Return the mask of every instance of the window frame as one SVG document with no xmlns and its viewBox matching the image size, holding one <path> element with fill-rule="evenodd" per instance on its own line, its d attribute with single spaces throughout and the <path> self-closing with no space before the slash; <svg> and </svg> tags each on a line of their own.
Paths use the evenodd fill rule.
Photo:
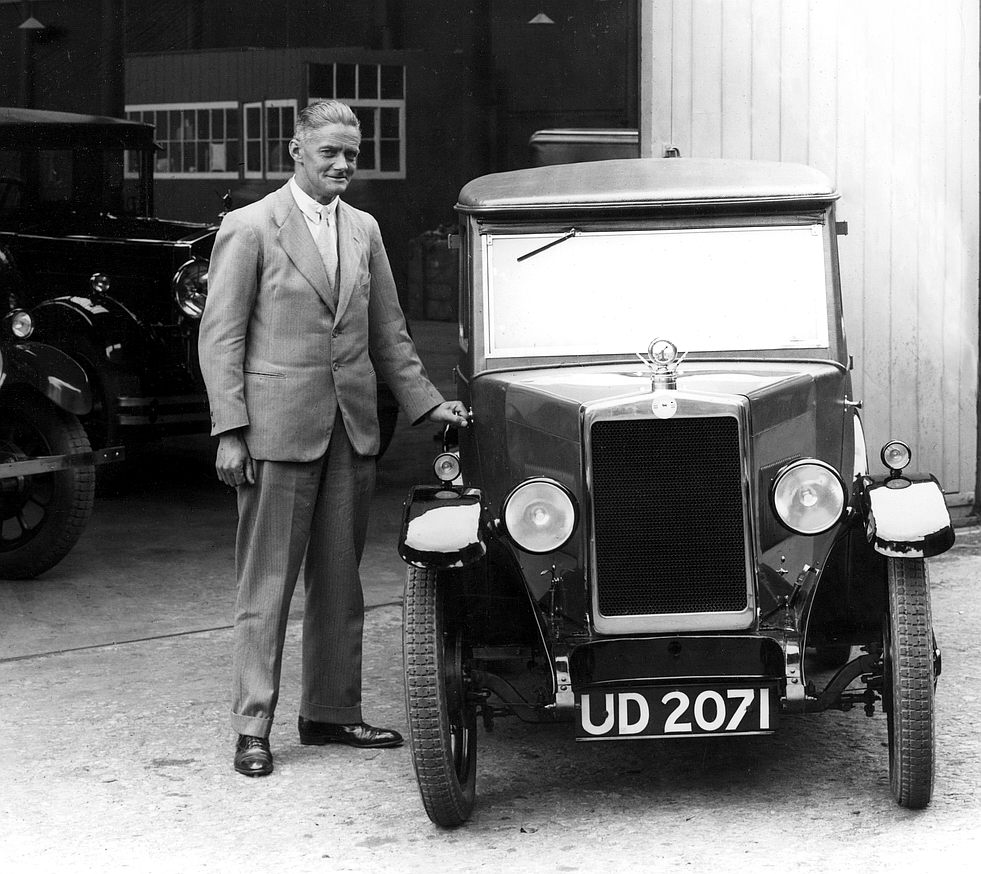
<svg viewBox="0 0 981 874">
<path fill-rule="evenodd" d="M 374 113 L 376 135 L 372 140 L 362 141 L 362 154 L 367 141 L 373 146 L 374 168 L 365 168 L 359 165 L 357 172 L 358 178 L 366 180 L 404 180 L 406 176 L 406 106 L 407 70 L 406 65 L 380 62 L 363 63 L 359 62 L 336 61 L 318 65 L 332 67 L 331 95 L 309 95 L 307 105 L 326 99 L 337 99 L 348 105 L 356 112 L 370 111 Z M 371 67 L 375 69 L 377 93 L 382 94 L 381 75 L 383 67 L 397 67 L 402 70 L 401 98 L 360 97 L 362 67 Z M 380 170 L 382 143 L 391 139 L 381 137 L 381 113 L 382 109 L 395 109 L 398 113 L 398 160 L 399 166 L 397 170 Z M 354 66 L 355 96 L 337 94 L 338 65 Z"/>
<path fill-rule="evenodd" d="M 224 134 L 220 142 L 226 145 L 226 158 L 228 144 L 233 143 L 241 147 L 244 141 L 242 126 L 243 120 L 239 101 L 205 101 L 188 103 L 130 104 L 125 106 L 126 117 L 131 117 L 131 113 L 160 112 L 180 112 L 221 109 L 226 111 L 224 117 Z M 215 171 L 164 171 L 155 169 L 155 179 L 240 179 L 240 170 L 236 165 L 233 170 Z M 228 110 L 232 110 L 237 115 L 239 123 L 237 136 L 228 137 Z M 154 128 L 154 140 L 160 143 L 167 143 L 169 148 L 176 144 L 184 144 L 185 140 L 174 140 L 167 136 L 160 136 L 160 131 Z M 189 142 L 200 143 L 211 143 L 212 138 L 204 139 L 197 138 Z"/>
<path fill-rule="evenodd" d="M 243 179 L 272 180 L 289 179 L 294 171 L 291 164 L 286 170 L 277 170 L 273 171 L 269 169 L 268 152 L 270 142 L 267 110 L 272 109 L 280 110 L 285 107 L 292 108 L 294 124 L 298 109 L 298 101 L 293 98 L 279 98 L 257 101 L 251 101 L 242 104 L 242 115 L 241 134 Z M 258 137 L 251 136 L 248 120 L 249 110 L 259 108 L 259 128 Z M 254 147 L 259 149 L 259 170 L 249 170 L 249 158 Z M 292 137 L 292 128 L 287 136 L 280 136 L 279 140 L 287 144 Z"/>
</svg>

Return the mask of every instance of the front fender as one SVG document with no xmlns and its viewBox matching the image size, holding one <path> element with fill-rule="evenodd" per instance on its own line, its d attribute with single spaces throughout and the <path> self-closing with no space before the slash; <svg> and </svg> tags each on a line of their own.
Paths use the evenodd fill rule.
<svg viewBox="0 0 981 874">
<path fill-rule="evenodd" d="M 481 492 L 476 489 L 456 489 L 444 487 L 415 486 L 404 504 L 402 529 L 399 540 L 399 554 L 405 562 L 415 567 L 440 569 L 468 567 L 479 561 L 487 552 L 481 528 Z"/>
<path fill-rule="evenodd" d="M 46 397 L 53 403 L 68 412 L 77 415 L 84 415 L 92 409 L 92 393 L 88 378 L 80 365 L 59 349 L 37 342 L 23 342 L 7 348 L 4 363 L 9 372 L 7 386 L 19 384 L 28 385 Z"/>
<path fill-rule="evenodd" d="M 932 475 L 906 474 L 898 476 L 863 477 L 862 511 L 868 540 L 876 551 L 885 556 L 905 558 L 930 557 L 944 552 L 953 545 L 955 537 L 949 514 L 939 482 Z"/>
<path fill-rule="evenodd" d="M 86 348 L 86 355 L 94 354 L 95 358 L 91 363 L 97 367 L 116 366 L 133 367 L 145 354 L 148 333 L 141 331 L 135 317 L 126 307 L 107 296 L 96 299 L 79 295 L 54 298 L 43 301 L 30 310 L 36 321 L 35 334 L 38 339 L 69 350 Z"/>
</svg>

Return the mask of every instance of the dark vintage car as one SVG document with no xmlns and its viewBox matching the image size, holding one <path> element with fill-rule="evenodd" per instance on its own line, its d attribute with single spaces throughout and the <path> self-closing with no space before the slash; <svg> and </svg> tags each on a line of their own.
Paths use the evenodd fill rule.
<svg viewBox="0 0 981 874">
<path fill-rule="evenodd" d="M 92 513 L 96 465 L 122 459 L 122 447 L 108 447 L 93 452 L 78 417 L 91 412 L 92 397 L 88 379 L 82 367 L 62 351 L 34 340 L 36 321 L 23 307 L 23 280 L 10 253 L 0 245 L 0 579 L 31 579 L 58 563 L 76 543 Z"/>
<path fill-rule="evenodd" d="M 164 220 L 154 217 L 154 128 L 145 123 L 68 113 L 0 108 L 0 243 L 13 255 L 23 280 L 24 304 L 36 321 L 36 338 L 65 352 L 83 367 L 92 389 L 92 409 L 81 418 L 93 446 L 131 445 L 162 436 L 207 431 L 210 421 L 197 359 L 197 329 L 207 296 L 209 261 L 218 225 Z M 391 439 L 399 409 L 389 389 L 380 385 L 379 408 L 383 446 Z"/>
<path fill-rule="evenodd" d="M 536 168 L 482 177 L 466 185 L 459 196 L 461 275 L 459 394 L 472 408 L 473 422 L 435 461 L 436 484 L 415 486 L 406 504 L 399 552 L 409 565 L 404 604 L 404 651 L 407 706 L 413 758 L 425 809 L 435 823 L 451 827 L 467 820 L 475 801 L 477 722 L 510 713 L 528 721 L 568 720 L 577 741 L 610 741 L 769 734 L 779 730 L 780 714 L 859 708 L 886 713 L 891 788 L 900 806 L 919 809 L 930 801 L 934 776 L 934 686 L 942 664 L 932 629 L 926 558 L 948 549 L 955 539 L 941 488 L 933 475 L 910 472 L 910 449 L 897 439 L 880 447 L 881 473 L 870 468 L 843 332 L 833 187 L 821 173 L 797 164 L 680 159 L 620 160 Z"/>
<path fill-rule="evenodd" d="M 153 216 L 154 135 L 152 126 L 128 121 L 66 113 L 0 108 L 0 243 L 11 252 L 24 279 L 27 306 L 37 321 L 37 338 L 63 350 L 82 365 L 91 383 L 94 407 L 82 420 L 95 447 L 205 429 L 210 420 L 196 361 L 196 330 L 207 292 L 208 261 L 217 227 L 158 219 Z"/>
</svg>

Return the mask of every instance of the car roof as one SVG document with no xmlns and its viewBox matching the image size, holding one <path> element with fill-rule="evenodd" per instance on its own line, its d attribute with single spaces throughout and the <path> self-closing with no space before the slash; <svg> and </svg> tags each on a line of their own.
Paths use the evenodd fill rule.
<svg viewBox="0 0 981 874">
<path fill-rule="evenodd" d="M 656 206 L 677 207 L 693 204 L 725 206 L 748 204 L 830 203 L 839 197 L 833 185 L 823 173 L 806 165 L 766 161 L 683 158 L 634 158 L 553 165 L 486 175 L 471 181 L 460 192 L 456 209 L 463 213 L 505 213 L 554 212 L 581 209 L 621 210 Z"/>
<path fill-rule="evenodd" d="M 11 107 L 0 107 L 0 143 L 5 145 L 25 144 L 56 147 L 86 143 L 94 140 L 133 147 L 146 146 L 153 143 L 153 126 L 144 123 L 115 118 L 47 110 L 36 110 Z"/>
</svg>

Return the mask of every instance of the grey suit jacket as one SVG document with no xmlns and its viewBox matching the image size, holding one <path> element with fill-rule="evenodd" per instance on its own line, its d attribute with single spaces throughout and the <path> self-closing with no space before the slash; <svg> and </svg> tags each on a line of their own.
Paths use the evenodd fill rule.
<svg viewBox="0 0 981 874">
<path fill-rule="evenodd" d="M 428 378 L 407 331 L 377 221 L 368 214 L 340 201 L 337 214 L 340 283 L 334 290 L 315 243 L 287 184 L 259 201 L 226 214 L 216 238 L 209 274 L 209 293 L 199 332 L 199 357 L 211 407 L 213 436 L 241 426 L 251 455 L 260 460 L 311 461 L 325 454 L 338 407 L 353 447 L 362 455 L 377 454 L 379 444 L 374 363 L 412 422 L 444 400 Z"/>
</svg>

